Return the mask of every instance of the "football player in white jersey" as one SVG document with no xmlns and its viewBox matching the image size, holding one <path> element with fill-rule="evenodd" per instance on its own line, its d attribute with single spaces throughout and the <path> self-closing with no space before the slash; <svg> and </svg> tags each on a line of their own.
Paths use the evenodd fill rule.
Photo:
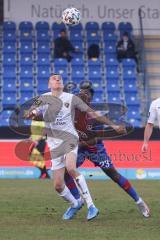
<svg viewBox="0 0 160 240">
<path fill-rule="evenodd" d="M 47 132 L 47 141 L 50 149 L 52 161 L 52 166 L 54 181 L 54 187 L 58 194 L 63 198 L 71 204 L 71 205 L 63 215 L 63 219 L 67 220 L 72 218 L 83 205 L 83 200 L 79 201 L 74 198 L 70 191 L 67 187 L 64 182 L 64 173 L 66 168 L 68 172 L 74 179 L 82 196 L 86 203 L 88 208 L 87 220 L 90 220 L 94 218 L 98 215 L 99 211 L 94 204 L 87 185 L 84 176 L 78 172 L 76 168 L 76 164 L 78 145 L 78 134 L 74 126 L 74 120 L 75 108 L 83 112 L 87 112 L 93 118 L 97 118 L 101 122 L 105 124 L 110 125 L 118 132 L 124 132 L 125 128 L 122 126 L 118 126 L 109 121 L 106 117 L 101 117 L 95 112 L 85 103 L 78 97 L 74 95 L 69 93 L 63 92 L 63 81 L 61 76 L 55 74 L 50 77 L 48 86 L 52 91 L 43 95 L 43 96 L 52 98 L 54 103 L 49 105 L 55 105 L 58 100 L 61 105 L 57 111 L 55 120 L 51 122 L 45 120 L 45 117 L 51 115 L 54 111 L 47 112 L 50 106 L 48 105 L 41 106 L 29 112 L 26 116 L 28 118 L 35 119 L 42 114 L 48 131 L 49 128 L 49 135 Z M 66 146 L 61 143 L 64 142 L 70 143 Z M 64 148 L 57 148 L 62 146 Z M 56 153 L 56 148 L 58 150 Z"/>
<path fill-rule="evenodd" d="M 160 129 L 160 98 L 159 98 L 153 101 L 152 102 L 150 106 L 149 113 L 148 121 L 147 122 L 144 133 L 144 141 L 142 147 L 142 152 L 146 152 L 148 149 L 148 143 L 153 131 L 153 127 L 157 121 Z"/>
</svg>

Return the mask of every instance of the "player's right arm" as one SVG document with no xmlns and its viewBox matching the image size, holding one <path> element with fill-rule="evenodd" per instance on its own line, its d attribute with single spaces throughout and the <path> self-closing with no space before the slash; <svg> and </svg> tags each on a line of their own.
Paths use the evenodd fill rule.
<svg viewBox="0 0 160 240">
<path fill-rule="evenodd" d="M 34 120 L 39 121 L 43 121 L 43 114 L 46 109 L 45 110 L 46 105 L 43 104 L 43 99 L 40 98 L 42 97 L 38 97 L 34 98 L 32 103 L 29 108 L 24 110 L 23 118 L 26 119 Z"/>
<path fill-rule="evenodd" d="M 146 152 L 148 149 L 148 143 L 153 131 L 153 124 L 151 123 L 147 123 L 145 128 L 144 135 L 144 141 L 142 147 L 142 152 Z"/>
<path fill-rule="evenodd" d="M 27 110 L 24 114 L 24 118 L 27 119 L 39 121 L 42 121 L 43 120 L 43 116 L 41 112 L 37 109 L 33 109 L 35 110 Z"/>
<path fill-rule="evenodd" d="M 148 121 L 145 128 L 144 135 L 144 141 L 142 147 L 142 152 L 146 152 L 148 149 L 148 143 L 153 131 L 153 127 L 155 122 L 157 118 L 155 103 L 153 101 L 150 107 L 149 114 L 149 116 Z"/>
</svg>

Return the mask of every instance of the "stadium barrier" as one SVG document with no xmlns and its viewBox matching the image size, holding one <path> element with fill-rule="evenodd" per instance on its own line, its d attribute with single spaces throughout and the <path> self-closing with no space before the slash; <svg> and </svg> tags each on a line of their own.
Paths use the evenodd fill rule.
<svg viewBox="0 0 160 240">
<path fill-rule="evenodd" d="M 110 157 L 111 157 L 114 164 L 123 175 L 130 179 L 160 179 L 160 156 L 156 153 L 159 146 L 159 141 L 150 141 L 150 147 L 147 153 L 141 153 L 142 140 L 134 141 L 115 140 L 113 141 L 109 141 L 105 141 L 104 143 Z M 32 162 L 24 161 L 18 158 L 15 153 L 15 148 L 19 140 L 1 140 L 0 145 L 1 152 L 0 165 L 0 178 L 40 178 L 40 171 L 32 165 Z M 87 179 L 101 179 L 103 180 L 108 178 L 104 174 L 99 168 L 95 168 L 92 163 L 86 160 L 80 169 L 83 173 Z M 48 169 L 50 166 L 50 161 L 46 162 Z"/>
</svg>

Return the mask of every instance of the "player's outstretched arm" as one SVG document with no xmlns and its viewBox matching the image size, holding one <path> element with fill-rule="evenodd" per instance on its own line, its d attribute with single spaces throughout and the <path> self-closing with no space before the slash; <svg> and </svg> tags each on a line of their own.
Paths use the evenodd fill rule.
<svg viewBox="0 0 160 240">
<path fill-rule="evenodd" d="M 147 123 L 146 128 L 145 126 L 144 137 L 144 141 L 142 147 L 142 152 L 146 152 L 148 149 L 148 143 L 153 131 L 153 124 L 151 123 Z"/>
<path fill-rule="evenodd" d="M 115 131 L 121 134 L 125 134 L 126 133 L 126 129 L 125 127 L 121 125 L 117 125 L 110 120 L 110 119 L 105 116 L 101 116 L 98 112 L 95 111 L 91 108 L 81 99 L 77 96 L 74 96 L 73 102 L 73 106 L 83 112 L 89 113 L 88 114 L 91 118 L 95 119 L 101 123 L 107 125 L 108 125 L 114 129 Z"/>
<path fill-rule="evenodd" d="M 117 133 L 126 133 L 126 128 L 122 125 L 117 125 L 108 118 L 109 117 L 104 116 L 100 116 L 99 113 L 95 112 L 93 109 L 89 108 L 88 110 L 88 114 L 89 114 L 91 118 L 94 118 L 98 121 L 103 124 L 108 125 L 114 129 Z"/>
</svg>

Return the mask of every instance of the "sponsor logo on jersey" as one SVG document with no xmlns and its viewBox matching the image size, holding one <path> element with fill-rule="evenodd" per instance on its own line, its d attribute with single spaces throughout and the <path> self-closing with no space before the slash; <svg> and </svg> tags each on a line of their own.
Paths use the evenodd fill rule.
<svg viewBox="0 0 160 240">
<path fill-rule="evenodd" d="M 70 144 L 70 148 L 71 150 L 75 148 L 75 144 Z"/>
</svg>

